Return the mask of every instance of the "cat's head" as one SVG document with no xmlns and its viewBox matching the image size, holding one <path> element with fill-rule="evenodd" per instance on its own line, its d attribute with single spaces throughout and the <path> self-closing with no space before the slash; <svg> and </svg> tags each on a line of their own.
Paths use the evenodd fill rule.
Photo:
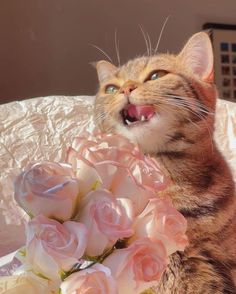
<svg viewBox="0 0 236 294">
<path fill-rule="evenodd" d="M 144 152 L 151 153 L 170 151 L 180 151 L 191 147 L 191 145 L 212 136 L 214 120 L 213 114 L 215 109 L 216 91 L 213 81 L 213 56 L 211 43 L 207 34 L 202 32 L 192 36 L 178 55 L 164 54 L 159 54 L 152 56 L 144 56 L 131 60 L 119 68 L 107 61 L 100 61 L 96 65 L 100 86 L 96 98 L 94 115 L 96 123 L 103 132 L 119 133 L 129 138 L 140 145 Z"/>
</svg>

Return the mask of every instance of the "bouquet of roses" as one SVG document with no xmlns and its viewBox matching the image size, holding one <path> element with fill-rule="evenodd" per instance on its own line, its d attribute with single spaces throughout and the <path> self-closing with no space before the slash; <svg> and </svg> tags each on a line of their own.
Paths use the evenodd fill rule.
<svg viewBox="0 0 236 294">
<path fill-rule="evenodd" d="M 171 201 L 164 192 L 168 182 L 154 159 L 143 155 L 138 147 L 119 135 L 106 135 L 98 134 L 94 136 L 86 133 L 82 136 L 75 138 L 73 144 L 68 150 L 65 163 L 43 162 L 30 165 L 20 174 L 15 183 L 15 198 L 19 205 L 27 212 L 31 219 L 26 223 L 26 245 L 18 251 L 17 257 L 23 264 L 17 270 L 12 278 L 16 280 L 11 293 L 57 293 L 66 294 L 79 293 L 83 294 L 96 293 L 107 294 L 140 293 L 157 284 L 168 263 L 168 256 L 178 250 L 183 250 L 187 244 L 186 229 L 186 220 L 172 205 Z"/>
</svg>

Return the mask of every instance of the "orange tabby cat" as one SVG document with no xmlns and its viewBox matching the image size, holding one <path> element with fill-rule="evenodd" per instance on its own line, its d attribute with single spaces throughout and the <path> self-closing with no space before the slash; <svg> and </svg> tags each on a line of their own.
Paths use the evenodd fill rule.
<svg viewBox="0 0 236 294">
<path fill-rule="evenodd" d="M 95 104 L 95 120 L 102 131 L 122 134 L 139 144 L 143 151 L 155 157 L 172 180 L 172 184 L 168 192 L 171 196 L 175 206 L 187 219 L 190 244 L 184 252 L 178 252 L 172 255 L 168 269 L 163 275 L 159 286 L 153 289 L 154 293 L 192 293 L 236 293 L 236 288 L 233 276 L 236 271 L 236 202 L 234 184 L 229 167 L 213 141 L 214 121 L 214 115 L 217 93 L 213 80 L 213 56 L 211 43 L 207 34 L 203 33 L 197 33 L 189 40 L 179 55 L 161 54 L 137 58 L 118 68 L 106 61 L 97 62 L 97 69 L 100 85 Z"/>
</svg>

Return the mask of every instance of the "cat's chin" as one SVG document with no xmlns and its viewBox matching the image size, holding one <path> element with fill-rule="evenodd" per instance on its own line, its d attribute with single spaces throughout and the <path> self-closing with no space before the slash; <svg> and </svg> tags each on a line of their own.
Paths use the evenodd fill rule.
<svg viewBox="0 0 236 294">
<path fill-rule="evenodd" d="M 117 127 L 117 132 L 131 140 L 133 142 L 137 144 L 141 147 L 142 151 L 146 153 L 153 153 L 158 152 L 160 148 L 162 148 L 163 145 L 165 140 L 165 132 L 166 126 L 160 117 L 156 114 L 148 121 L 140 122 L 130 125 L 119 124 Z"/>
</svg>

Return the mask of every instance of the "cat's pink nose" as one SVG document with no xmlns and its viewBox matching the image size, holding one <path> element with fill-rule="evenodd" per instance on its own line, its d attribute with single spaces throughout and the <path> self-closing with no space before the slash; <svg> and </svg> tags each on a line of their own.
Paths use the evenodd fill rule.
<svg viewBox="0 0 236 294">
<path fill-rule="evenodd" d="M 138 84 L 132 81 L 129 81 L 125 83 L 120 89 L 120 93 L 122 93 L 126 96 L 130 96 L 131 92 L 136 89 L 138 85 L 136 85 Z"/>
</svg>

